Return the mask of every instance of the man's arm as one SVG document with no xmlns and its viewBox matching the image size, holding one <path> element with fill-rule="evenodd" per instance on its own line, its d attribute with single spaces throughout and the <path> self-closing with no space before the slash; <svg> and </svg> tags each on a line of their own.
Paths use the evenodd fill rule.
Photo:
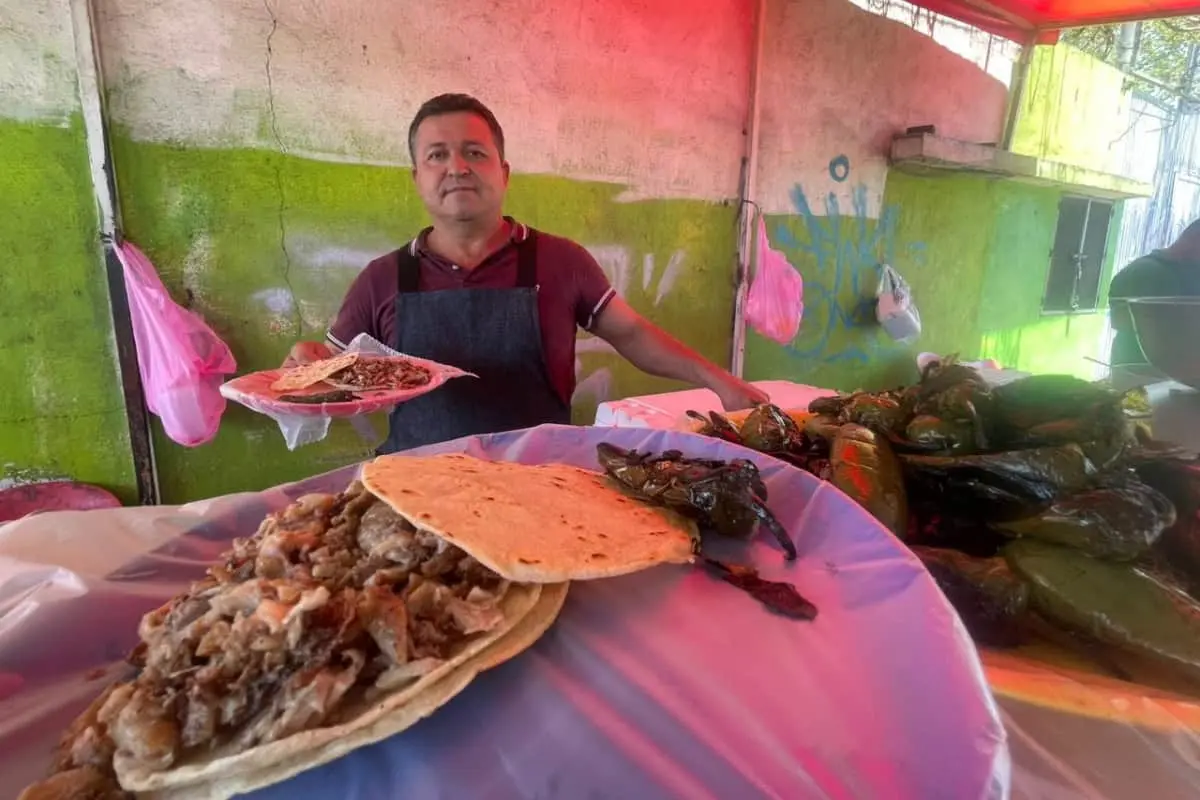
<svg viewBox="0 0 1200 800">
<path fill-rule="evenodd" d="M 614 347 L 621 356 L 646 373 L 661 377 L 680 380 L 715 392 L 727 411 L 749 408 L 756 404 L 769 401 L 767 395 L 756 387 L 736 377 L 707 360 L 642 317 L 619 297 L 613 296 L 594 320 L 591 331 Z"/>
<path fill-rule="evenodd" d="M 353 338 L 361 333 L 366 333 L 377 339 L 381 338 L 376 323 L 376 311 L 382 298 L 390 289 L 394 294 L 394 287 L 384 285 L 383 277 L 396 271 L 382 259 L 378 259 L 366 267 L 353 281 L 344 298 L 337 315 L 326 334 L 326 341 L 302 341 L 293 346 L 282 367 L 287 368 L 331 357 L 342 351 Z"/>
</svg>

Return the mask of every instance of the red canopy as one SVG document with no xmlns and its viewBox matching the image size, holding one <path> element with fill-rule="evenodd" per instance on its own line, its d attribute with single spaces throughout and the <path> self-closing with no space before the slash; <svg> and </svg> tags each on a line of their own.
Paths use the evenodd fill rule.
<svg viewBox="0 0 1200 800">
<path fill-rule="evenodd" d="M 1131 21 L 1150 18 L 1200 14 L 1200 0 L 910 0 L 914 4 L 968 23 L 983 30 L 1018 41 L 1028 41 L 1031 35 L 1038 34 L 1038 42 L 1055 41 L 1057 30 L 1063 28 Z"/>
</svg>

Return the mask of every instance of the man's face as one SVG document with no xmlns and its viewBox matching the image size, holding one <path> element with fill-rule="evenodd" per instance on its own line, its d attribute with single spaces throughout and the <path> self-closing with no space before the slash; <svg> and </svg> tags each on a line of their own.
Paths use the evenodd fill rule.
<svg viewBox="0 0 1200 800">
<path fill-rule="evenodd" d="M 509 165 L 500 158 L 496 143 L 485 120 L 472 112 L 457 112 L 427 118 L 420 124 L 415 137 L 415 161 L 413 176 L 421 198 L 433 219 L 470 222 L 500 215 L 509 175 Z"/>
</svg>

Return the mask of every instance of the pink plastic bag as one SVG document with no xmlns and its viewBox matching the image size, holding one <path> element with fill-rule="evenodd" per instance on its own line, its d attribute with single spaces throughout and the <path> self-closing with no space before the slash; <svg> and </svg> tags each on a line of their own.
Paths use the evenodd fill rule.
<svg viewBox="0 0 1200 800">
<path fill-rule="evenodd" d="M 196 315 L 173 302 L 152 264 L 140 250 L 129 242 L 124 242 L 115 249 L 123 268 L 141 379 L 149 410 L 160 418 L 167 436 L 180 445 L 192 447 L 209 442 L 216 434 L 226 403 L 219 390 L 224 375 L 236 372 L 236 362 L 226 344 Z"/>
<path fill-rule="evenodd" d="M 770 247 L 764 223 L 760 215 L 758 222 L 758 263 L 756 272 L 749 290 L 745 312 L 747 322 L 760 334 L 781 344 L 789 344 L 797 334 L 803 314 L 803 282 L 800 273 L 789 263 L 784 255 Z"/>
</svg>

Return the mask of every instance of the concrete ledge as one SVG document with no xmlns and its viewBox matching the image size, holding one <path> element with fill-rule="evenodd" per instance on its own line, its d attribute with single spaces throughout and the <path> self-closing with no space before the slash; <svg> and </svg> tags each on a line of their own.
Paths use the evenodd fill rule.
<svg viewBox="0 0 1200 800">
<path fill-rule="evenodd" d="M 973 173 L 1078 192 L 1096 197 L 1117 200 L 1152 196 L 1153 186 L 1126 177 L 1019 154 L 992 146 L 951 139 L 928 133 L 901 134 L 893 138 L 890 155 L 891 167 L 907 173 L 922 174 Z"/>
</svg>

